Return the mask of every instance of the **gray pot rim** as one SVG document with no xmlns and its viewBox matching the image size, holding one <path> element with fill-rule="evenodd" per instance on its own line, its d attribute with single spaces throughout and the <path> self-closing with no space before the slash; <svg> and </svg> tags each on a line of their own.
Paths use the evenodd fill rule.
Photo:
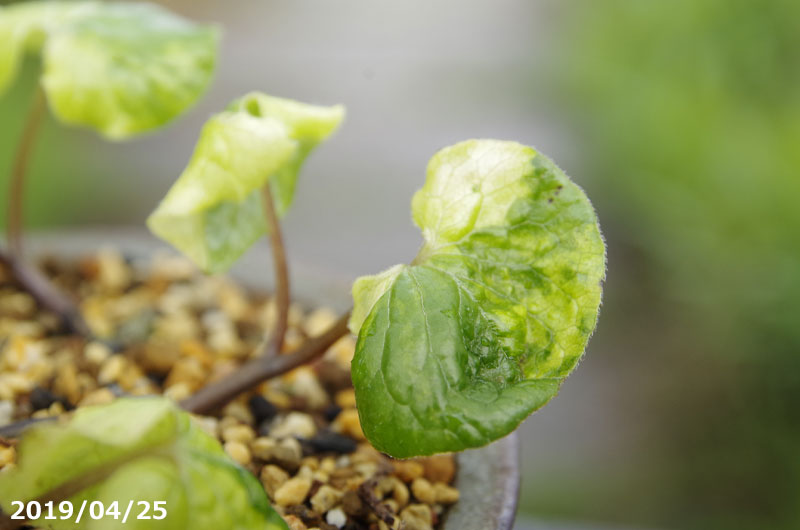
<svg viewBox="0 0 800 530">
<path fill-rule="evenodd" d="M 456 478 L 456 485 L 460 492 L 460 499 L 446 514 L 443 528 L 450 530 L 511 530 L 516 515 L 520 483 L 520 443 L 517 433 L 512 434 L 484 447 L 465 451 L 457 455 L 458 468 Z M 172 249 L 143 230 L 134 228 L 92 228 L 37 233 L 29 237 L 29 255 L 74 258 L 105 248 L 114 248 L 133 258 L 149 256 L 164 251 L 175 254 Z M 324 269 L 309 264 L 291 263 L 292 287 L 300 301 L 326 305 L 338 310 L 345 310 L 349 305 L 349 287 L 352 279 L 326 275 Z M 258 289 L 269 289 L 272 276 L 271 267 L 272 263 L 266 248 L 253 248 L 229 274 L 238 281 Z"/>
</svg>

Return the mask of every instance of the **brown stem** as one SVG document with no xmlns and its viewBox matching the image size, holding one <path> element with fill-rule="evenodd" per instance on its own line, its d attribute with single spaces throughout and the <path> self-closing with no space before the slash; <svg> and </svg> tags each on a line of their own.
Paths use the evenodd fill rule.
<svg viewBox="0 0 800 530">
<path fill-rule="evenodd" d="M 272 193 L 269 182 L 263 187 L 263 205 L 265 217 L 267 222 L 275 272 L 275 295 L 277 303 L 277 320 L 272 334 L 270 350 L 276 353 L 281 352 L 288 324 L 288 316 L 290 300 L 289 274 L 284 243 Z"/>
<path fill-rule="evenodd" d="M 200 414 L 207 413 L 224 404 L 234 397 L 268 379 L 285 373 L 322 355 L 327 349 L 348 332 L 347 324 L 349 317 L 349 311 L 323 333 L 308 340 L 295 351 L 282 356 L 272 349 L 276 343 L 272 342 L 266 353 L 247 362 L 230 375 L 199 390 L 196 394 L 181 402 L 181 406 L 187 411 Z"/>
<path fill-rule="evenodd" d="M 357 494 L 366 505 L 374 512 L 377 517 L 389 526 L 394 526 L 394 518 L 391 512 L 376 494 L 375 489 L 379 480 L 375 476 L 360 485 L 357 490 Z"/>
<path fill-rule="evenodd" d="M 7 242 L 11 255 L 17 258 L 21 257 L 23 252 L 22 233 L 25 179 L 29 163 L 31 153 L 35 144 L 36 136 L 46 110 L 46 101 L 43 89 L 40 85 L 36 91 L 16 152 L 10 176 L 8 196 L 7 235 Z"/>
<path fill-rule="evenodd" d="M 19 256 L 14 256 L 0 250 L 0 264 L 7 267 L 15 281 L 38 302 L 40 306 L 56 314 L 61 321 L 62 325 L 70 331 L 88 338 L 92 338 L 92 333 L 74 302 L 66 295 L 52 284 L 49 279 L 34 267 L 26 265 Z"/>
<path fill-rule="evenodd" d="M 30 418 L 17 421 L 0 427 L 0 439 L 5 440 L 18 438 L 29 428 L 42 423 L 56 420 L 57 416 L 49 416 L 42 418 Z"/>
<path fill-rule="evenodd" d="M 0 263 L 7 267 L 17 282 L 36 299 L 41 306 L 57 314 L 65 327 L 71 331 L 89 337 L 91 333 L 74 303 L 65 295 L 52 285 L 46 277 L 33 267 L 26 266 L 23 260 L 24 248 L 22 234 L 24 203 L 25 182 L 31 156 L 40 126 L 46 110 L 46 100 L 44 91 L 40 84 L 36 90 L 16 151 L 9 179 L 7 224 L 6 229 L 8 252 L 0 251 Z"/>
<path fill-rule="evenodd" d="M 225 404 L 235 396 L 252 388 L 265 380 L 281 375 L 299 366 L 310 362 L 320 356 L 339 339 L 348 333 L 347 323 L 350 316 L 350 311 L 343 315 L 322 334 L 309 339 L 291 354 L 279 355 L 274 352 L 268 352 L 245 363 L 230 375 L 203 388 L 193 395 L 180 403 L 181 407 L 189 412 L 200 414 L 208 413 Z M 40 419 L 28 419 L 0 427 L 0 437 L 17 438 L 30 427 L 39 423 L 53 421 L 58 417 L 48 417 Z"/>
</svg>

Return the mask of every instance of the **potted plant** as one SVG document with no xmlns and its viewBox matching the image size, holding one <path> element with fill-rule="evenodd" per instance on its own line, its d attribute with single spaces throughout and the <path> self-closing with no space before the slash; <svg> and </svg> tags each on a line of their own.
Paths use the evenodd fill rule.
<svg viewBox="0 0 800 530">
<path fill-rule="evenodd" d="M 63 332 L 63 372 L 39 374 L 49 384 L 10 392 L 32 412 L 32 419 L 2 431 L 20 438 L 2 442 L 8 464 L 0 474 L 0 502 L 9 528 L 26 522 L 58 528 L 126 526 L 176 528 L 429 528 L 440 522 L 451 528 L 445 508 L 458 500 L 452 456 L 402 460 L 482 447 L 511 433 L 525 417 L 548 402 L 577 363 L 596 322 L 605 257 L 596 217 L 586 196 L 551 161 L 528 146 L 496 140 L 469 140 L 441 150 L 431 159 L 425 184 L 413 198 L 412 213 L 425 244 L 408 265 L 398 265 L 354 282 L 352 312 L 293 318 L 289 278 L 279 218 L 290 207 L 299 170 L 306 155 L 337 128 L 344 115 L 342 107 L 319 107 L 251 92 L 208 120 L 186 169 L 147 222 L 152 231 L 174 245 L 206 272 L 223 272 L 262 235 L 269 235 L 275 272 L 274 297 L 267 302 L 228 284 L 208 292 L 208 279 L 178 266 L 179 273 L 134 272 L 129 264 L 92 258 L 72 270 L 73 282 L 95 299 L 62 321 L 80 323 Z M 44 42 L 87 26 L 103 34 L 103 20 L 93 18 L 107 6 L 88 3 L 83 14 L 63 16 Z M 9 270 L 24 280 L 22 261 L 12 254 Z M 506 529 L 512 521 L 506 512 L 489 525 Z M 483 471 L 462 464 L 461 474 Z M 34 400 L 47 402 L 36 413 Z M 65 376 L 78 370 L 88 378 Z M 252 318 L 258 310 L 269 318 Z"/>
</svg>

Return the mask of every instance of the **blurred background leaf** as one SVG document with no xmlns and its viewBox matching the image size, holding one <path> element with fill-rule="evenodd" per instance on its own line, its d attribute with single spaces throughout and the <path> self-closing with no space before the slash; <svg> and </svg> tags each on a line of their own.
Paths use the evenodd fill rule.
<svg viewBox="0 0 800 530">
<path fill-rule="evenodd" d="M 593 173 L 588 193 L 596 201 L 610 239 L 623 263 L 610 262 L 611 270 L 630 270 L 630 277 L 615 277 L 627 285 L 610 286 L 609 302 L 616 302 L 615 289 L 627 292 L 624 303 L 606 305 L 613 335 L 631 334 L 631 310 L 644 312 L 647 331 L 617 356 L 648 356 L 660 369 L 645 374 L 650 391 L 643 394 L 648 403 L 652 467 L 640 490 L 617 493 L 616 509 L 625 498 L 634 505 L 658 489 L 667 489 L 661 510 L 643 514 L 653 523 L 688 528 L 800 528 L 800 349 L 800 211 L 797 207 L 800 174 L 800 3 L 789 1 L 759 2 L 732 0 L 653 2 L 614 0 L 606 2 L 573 1 L 564 6 L 556 48 L 561 51 L 548 59 L 555 81 L 554 99 L 566 116 L 570 114 L 579 157 L 577 173 Z"/>
</svg>

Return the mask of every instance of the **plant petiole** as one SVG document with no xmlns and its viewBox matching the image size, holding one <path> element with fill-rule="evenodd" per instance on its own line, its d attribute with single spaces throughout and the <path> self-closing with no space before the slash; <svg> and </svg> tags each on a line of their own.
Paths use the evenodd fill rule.
<svg viewBox="0 0 800 530">
<path fill-rule="evenodd" d="M 288 325 L 288 317 L 290 301 L 290 282 L 285 249 L 279 219 L 275 208 L 275 204 L 269 182 L 262 189 L 262 199 L 265 216 L 267 223 L 273 259 L 275 278 L 275 298 L 277 306 L 277 316 L 275 325 L 270 336 L 265 339 L 273 344 L 267 350 L 277 354 L 281 352 Z"/>
</svg>

